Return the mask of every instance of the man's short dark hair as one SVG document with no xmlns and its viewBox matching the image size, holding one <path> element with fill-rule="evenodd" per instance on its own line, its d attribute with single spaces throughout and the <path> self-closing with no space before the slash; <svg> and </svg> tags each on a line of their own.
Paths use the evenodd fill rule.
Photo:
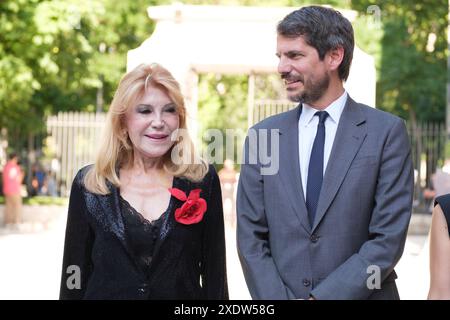
<svg viewBox="0 0 450 320">
<path fill-rule="evenodd" d="M 284 37 L 293 38 L 302 36 L 307 44 L 315 48 L 318 52 L 319 58 L 323 60 L 327 52 L 342 46 L 344 50 L 344 56 L 338 70 L 340 79 L 347 80 L 353 56 L 354 44 L 354 33 L 351 23 L 339 12 L 333 9 L 319 6 L 306 6 L 289 14 L 277 25 L 277 33 Z"/>
</svg>

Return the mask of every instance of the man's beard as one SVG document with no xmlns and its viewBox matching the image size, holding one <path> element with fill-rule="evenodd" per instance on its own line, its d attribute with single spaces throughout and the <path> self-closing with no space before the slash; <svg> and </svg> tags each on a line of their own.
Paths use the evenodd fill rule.
<svg viewBox="0 0 450 320">
<path fill-rule="evenodd" d="M 329 75 L 325 72 L 324 76 L 316 81 L 309 79 L 305 82 L 303 81 L 303 77 L 300 78 L 303 83 L 304 87 L 303 91 L 295 95 L 289 96 L 288 95 L 288 99 L 294 102 L 312 104 L 320 99 L 324 94 L 329 87 L 330 79 Z"/>
</svg>

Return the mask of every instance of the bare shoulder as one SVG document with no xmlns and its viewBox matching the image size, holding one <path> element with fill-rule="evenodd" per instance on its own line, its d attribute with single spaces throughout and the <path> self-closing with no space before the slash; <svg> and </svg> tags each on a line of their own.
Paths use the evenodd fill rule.
<svg viewBox="0 0 450 320">
<path fill-rule="evenodd" d="M 445 231 L 445 235 L 448 236 L 448 225 L 443 211 L 440 204 L 437 204 L 434 208 L 432 214 L 432 224 L 431 228 L 433 233 L 433 231 L 437 232 L 441 232 Z"/>
</svg>

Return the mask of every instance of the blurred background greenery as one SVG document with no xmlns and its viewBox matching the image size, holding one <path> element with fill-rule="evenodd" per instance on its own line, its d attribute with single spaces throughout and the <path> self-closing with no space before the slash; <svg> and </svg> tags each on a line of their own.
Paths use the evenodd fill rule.
<svg viewBox="0 0 450 320">
<path fill-rule="evenodd" d="M 59 197 L 39 196 L 36 196 L 32 197 L 25 197 L 23 200 L 23 204 L 28 205 L 48 205 L 63 206 L 67 206 L 69 201 L 70 200 L 66 197 Z M 4 205 L 5 203 L 5 198 L 2 196 L 0 196 L 0 205 Z"/>
</svg>

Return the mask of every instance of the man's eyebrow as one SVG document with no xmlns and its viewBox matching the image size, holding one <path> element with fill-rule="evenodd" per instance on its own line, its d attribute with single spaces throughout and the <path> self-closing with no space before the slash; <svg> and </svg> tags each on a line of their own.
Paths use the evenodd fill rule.
<svg viewBox="0 0 450 320">
<path fill-rule="evenodd" d="M 287 52 L 286 51 L 286 55 L 300 54 L 304 54 L 304 51 L 300 50 L 291 50 Z"/>
<path fill-rule="evenodd" d="M 288 56 L 298 54 L 305 54 L 305 52 L 301 50 L 289 50 L 291 51 L 284 52 L 283 55 Z M 274 54 L 279 58 L 281 57 L 281 53 L 277 52 L 277 53 Z"/>
</svg>

